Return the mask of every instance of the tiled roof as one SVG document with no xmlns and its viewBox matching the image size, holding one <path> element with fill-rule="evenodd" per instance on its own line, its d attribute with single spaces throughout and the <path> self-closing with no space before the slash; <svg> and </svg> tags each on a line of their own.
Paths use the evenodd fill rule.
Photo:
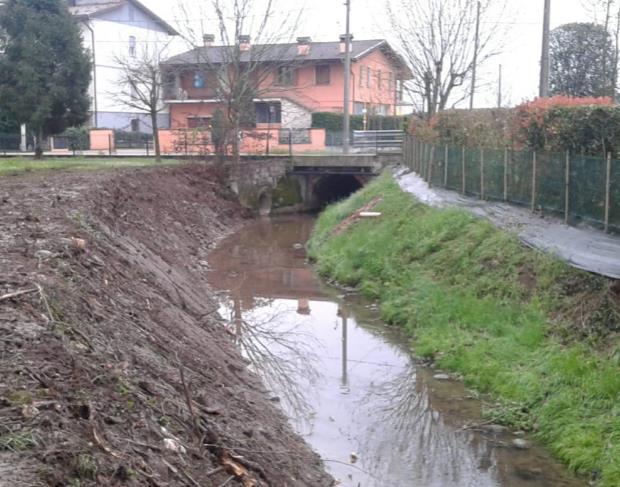
<svg viewBox="0 0 620 487">
<path fill-rule="evenodd" d="M 250 50 L 243 52 L 241 56 L 241 62 L 274 62 L 331 61 L 342 60 L 343 56 L 340 51 L 340 42 L 311 42 L 308 53 L 303 55 L 298 55 L 298 45 L 294 43 L 266 45 L 252 45 Z M 230 61 L 230 46 L 213 46 L 209 47 L 199 47 L 172 57 L 162 64 L 170 65 L 222 64 Z M 405 61 L 389 46 L 386 40 L 352 40 L 351 59 L 356 61 L 375 49 L 380 48 L 394 60 L 395 64 L 408 72 Z"/>
</svg>

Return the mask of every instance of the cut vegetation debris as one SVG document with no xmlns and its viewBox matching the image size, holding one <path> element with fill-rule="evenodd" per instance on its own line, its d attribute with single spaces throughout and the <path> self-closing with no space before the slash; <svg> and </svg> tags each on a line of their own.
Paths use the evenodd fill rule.
<svg viewBox="0 0 620 487">
<path fill-rule="evenodd" d="M 356 286 L 363 294 L 380 302 L 383 319 L 403 327 L 412 337 L 415 353 L 435 362 L 443 369 L 461 374 L 469 386 L 487 394 L 493 400 L 487 411 L 490 420 L 532 432 L 573 470 L 602 486 L 620 486 L 620 283 L 573 269 L 555 258 L 523 247 L 514 236 L 462 210 L 429 208 L 402 192 L 390 176 L 384 175 L 344 202 L 328 208 L 320 217 L 308 248 L 321 273 L 349 286 Z M 379 199 L 376 208 L 383 217 L 346 224 L 358 212 Z"/>
</svg>

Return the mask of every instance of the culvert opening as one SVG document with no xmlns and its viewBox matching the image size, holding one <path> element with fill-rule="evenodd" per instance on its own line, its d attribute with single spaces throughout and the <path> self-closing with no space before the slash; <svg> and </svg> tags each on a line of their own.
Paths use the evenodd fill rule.
<svg viewBox="0 0 620 487">
<path fill-rule="evenodd" d="M 318 206 L 323 207 L 331 203 L 344 199 L 360 189 L 362 185 L 356 177 L 351 175 L 327 175 L 322 177 L 315 183 L 313 191 L 315 196 L 315 200 Z"/>
</svg>

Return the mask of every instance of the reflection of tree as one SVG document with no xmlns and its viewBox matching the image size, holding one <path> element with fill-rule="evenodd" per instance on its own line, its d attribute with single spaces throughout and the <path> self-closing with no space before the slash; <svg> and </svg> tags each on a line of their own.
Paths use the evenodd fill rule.
<svg viewBox="0 0 620 487">
<path fill-rule="evenodd" d="M 471 433 L 455 430 L 445 425 L 438 411 L 432 408 L 427 388 L 416 373 L 415 365 L 410 363 L 401 373 L 387 381 L 374 386 L 359 402 L 360 415 L 365 417 L 372 416 L 375 420 L 359 435 L 360 451 L 377 452 L 375 458 L 363 458 L 362 466 L 376 477 L 385 481 L 390 478 L 415 478 L 424 485 L 445 485 L 472 486 L 497 485 L 495 469 L 485 471 L 483 467 L 495 464 L 488 444 L 475 441 Z"/>
<path fill-rule="evenodd" d="M 308 392 L 308 387 L 313 387 L 320 375 L 317 365 L 318 357 L 315 351 L 320 347 L 320 343 L 312 334 L 301 331 L 300 323 L 291 323 L 292 309 L 278 309 L 270 299 L 265 299 L 262 306 L 257 307 L 246 320 L 242 317 L 239 300 L 233 300 L 233 306 L 229 308 L 230 316 L 230 325 L 233 329 L 236 341 L 244 355 L 269 389 L 278 394 L 283 407 L 290 417 L 298 418 L 301 423 L 310 419 L 314 412 L 305 397 L 312 397 Z"/>
</svg>

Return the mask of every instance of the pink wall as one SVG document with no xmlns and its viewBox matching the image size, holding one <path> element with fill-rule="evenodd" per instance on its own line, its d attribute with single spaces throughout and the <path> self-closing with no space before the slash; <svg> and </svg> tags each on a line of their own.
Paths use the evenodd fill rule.
<svg viewBox="0 0 620 487">
<path fill-rule="evenodd" d="M 90 149 L 98 151 L 109 151 L 111 146 L 111 150 L 115 152 L 115 145 L 114 134 L 113 130 L 105 129 L 93 129 L 89 131 L 90 145 Z"/>
<path fill-rule="evenodd" d="M 165 154 L 182 154 L 186 151 L 191 154 L 214 154 L 214 147 L 209 142 L 209 132 L 205 131 L 177 129 L 179 130 L 159 130 L 161 151 Z M 280 144 L 277 130 L 268 131 L 264 130 L 244 131 L 241 146 L 241 154 L 257 154 L 261 155 L 267 152 L 267 139 L 269 136 L 269 148 L 271 154 L 289 154 L 288 142 Z M 325 129 L 310 129 L 310 144 L 293 144 L 293 153 L 302 153 L 319 152 L 325 150 Z"/>
</svg>

